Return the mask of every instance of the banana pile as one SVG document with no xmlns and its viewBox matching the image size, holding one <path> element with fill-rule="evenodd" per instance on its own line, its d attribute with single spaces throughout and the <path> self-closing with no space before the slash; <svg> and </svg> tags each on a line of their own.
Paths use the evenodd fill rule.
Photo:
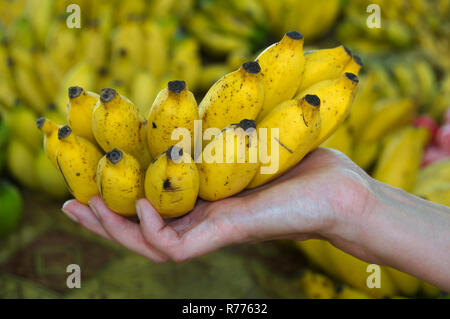
<svg viewBox="0 0 450 319">
<path fill-rule="evenodd" d="M 450 0 L 429 1 L 425 0 L 355 0 L 348 3 L 343 10 L 344 19 L 338 26 L 337 35 L 338 39 L 350 47 L 363 52 L 378 54 L 382 52 L 387 53 L 393 49 L 397 51 L 410 49 L 415 46 L 420 48 L 435 64 L 448 70 L 450 66 L 450 61 L 445 58 L 450 47 L 450 23 Z M 379 5 L 380 28 L 371 28 L 366 24 L 370 14 L 375 12 L 368 9 L 370 5 Z"/>
<path fill-rule="evenodd" d="M 400 188 L 428 200 L 444 205 L 450 205 L 450 177 L 448 173 L 450 166 L 450 154 L 448 146 L 450 142 L 449 125 L 448 84 L 447 75 L 439 82 L 437 72 L 426 59 L 415 54 L 400 57 L 382 62 L 376 60 L 368 63 L 366 72 L 361 78 L 360 87 L 350 111 L 349 116 L 333 135 L 324 142 L 321 146 L 337 149 L 343 152 L 376 179 L 389 185 Z M 373 298 L 395 297 L 399 295 L 412 297 L 416 296 L 436 297 L 440 294 L 439 289 L 414 277 L 389 267 L 382 267 L 381 279 L 382 285 L 380 289 L 371 289 L 366 286 L 368 264 L 336 248 L 326 241 L 318 240 L 309 240 L 295 243 L 316 267 L 333 278 Z M 328 292 L 321 290 L 324 296 L 337 296 L 335 290 L 326 288 Z M 437 126 L 441 121 L 442 127 Z"/>
<path fill-rule="evenodd" d="M 58 169 L 71 194 L 83 204 L 98 193 L 113 211 L 124 216 L 135 216 L 135 201 L 145 196 L 164 218 L 181 216 L 192 210 L 198 197 L 211 202 L 234 195 L 245 189 L 263 185 L 291 168 L 332 134 L 344 120 L 348 113 L 359 82 L 357 75 L 362 66 L 360 59 L 343 46 L 303 53 L 304 36 L 296 31 L 288 31 L 280 41 L 266 48 L 255 60 L 243 63 L 238 69 L 223 76 L 210 87 L 199 105 L 184 80 L 169 81 L 156 97 L 146 118 L 136 105 L 116 89 L 102 88 L 99 95 L 79 86 L 68 87 L 67 126 L 42 116 L 35 123 L 44 134 L 44 148 L 50 162 Z M 267 150 L 267 158 L 257 153 L 262 149 Z M 258 134 L 261 130 L 267 132 L 265 136 Z"/>
</svg>

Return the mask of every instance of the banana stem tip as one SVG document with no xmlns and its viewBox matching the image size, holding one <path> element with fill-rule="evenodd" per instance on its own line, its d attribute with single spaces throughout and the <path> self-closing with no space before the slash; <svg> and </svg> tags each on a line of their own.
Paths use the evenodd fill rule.
<svg viewBox="0 0 450 319">
<path fill-rule="evenodd" d="M 173 81 L 169 81 L 168 84 L 168 90 L 171 92 L 178 94 L 183 91 L 186 87 L 186 82 L 184 81 L 177 80 Z"/>
</svg>

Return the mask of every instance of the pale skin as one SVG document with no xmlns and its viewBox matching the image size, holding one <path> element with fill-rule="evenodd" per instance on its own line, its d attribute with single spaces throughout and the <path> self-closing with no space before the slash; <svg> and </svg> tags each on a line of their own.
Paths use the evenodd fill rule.
<svg viewBox="0 0 450 319">
<path fill-rule="evenodd" d="M 70 218 L 96 234 L 116 242 L 157 263 L 169 261 L 182 262 L 207 253 L 228 245 L 280 239 L 306 240 L 314 237 L 327 240 L 337 247 L 367 262 L 391 266 L 435 285 L 450 292 L 450 207 L 435 204 L 374 180 L 343 154 L 332 150 L 320 148 L 304 158 L 302 162 L 285 174 L 268 184 L 223 200 L 212 202 L 199 201 L 192 212 L 177 219 L 163 220 L 146 199 L 141 199 L 136 202 L 139 224 L 113 213 L 98 195 L 90 199 L 89 207 L 72 199 L 64 204 L 63 210 Z"/>
</svg>

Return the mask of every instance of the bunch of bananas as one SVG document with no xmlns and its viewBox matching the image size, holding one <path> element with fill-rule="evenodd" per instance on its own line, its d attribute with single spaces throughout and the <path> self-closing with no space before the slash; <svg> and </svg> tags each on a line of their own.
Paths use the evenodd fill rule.
<svg viewBox="0 0 450 319">
<path fill-rule="evenodd" d="M 424 153 L 436 144 L 447 145 L 449 140 L 445 124 L 438 132 L 438 127 L 430 116 L 415 117 L 417 114 L 426 112 L 433 115 L 439 121 L 447 105 L 440 99 L 447 91 L 445 80 L 438 84 L 437 73 L 425 58 L 419 58 L 415 54 L 402 58 L 391 59 L 382 63 L 376 60 L 368 63 L 367 71 L 361 78 L 361 84 L 347 119 L 322 146 L 340 150 L 348 156 L 376 179 L 392 186 L 400 188 L 434 202 L 449 206 L 450 179 L 447 172 L 450 166 L 448 155 L 441 155 L 439 160 L 424 168 Z M 317 240 L 296 243 L 313 263 L 329 275 L 372 297 L 393 297 L 397 295 L 435 297 L 439 295 L 439 289 L 409 275 L 388 267 L 381 267 L 381 289 L 368 288 L 366 284 L 368 264 L 336 248 L 326 241 Z"/>
<path fill-rule="evenodd" d="M 166 87 L 159 92 L 151 107 L 146 119 L 140 109 L 116 89 L 104 88 L 97 94 L 76 85 L 68 88 L 67 117 L 68 126 L 57 124 L 49 118 L 41 117 L 35 122 L 44 135 L 44 147 L 50 162 L 59 170 L 69 190 L 83 204 L 99 193 L 111 209 L 117 213 L 126 216 L 136 215 L 134 201 L 145 196 L 163 217 L 175 217 L 188 213 L 194 206 L 198 197 L 210 202 L 234 195 L 246 188 L 253 188 L 264 184 L 288 170 L 331 135 L 344 120 L 350 108 L 359 81 L 357 75 L 362 66 L 360 59 L 343 46 L 303 54 L 303 35 L 296 31 L 290 31 L 278 42 L 265 49 L 255 60 L 243 63 L 238 69 L 223 76 L 211 86 L 198 106 L 195 98 L 184 80 L 169 81 Z M 267 151 L 268 161 L 258 152 L 258 146 Z M 262 130 L 269 131 L 265 136 L 255 134 Z M 275 163 L 278 169 L 270 170 Z M 272 129 L 278 130 L 276 135 Z"/>
<path fill-rule="evenodd" d="M 341 5 L 339 0 L 313 2 L 302 0 L 282 0 L 278 1 L 264 0 L 249 0 L 243 1 L 233 0 L 229 1 L 221 0 L 198 0 L 196 10 L 190 14 L 186 25 L 209 51 L 219 55 L 228 55 L 229 61 L 239 61 L 238 57 L 243 57 L 247 54 L 257 51 L 266 43 L 268 38 L 273 37 L 277 38 L 286 32 L 294 29 L 301 30 L 303 35 L 310 41 L 314 40 L 325 34 L 334 24 L 341 10 Z M 316 22 L 320 20 L 320 25 Z"/>
<path fill-rule="evenodd" d="M 348 2 L 343 11 L 344 21 L 339 24 L 337 34 L 339 40 L 358 50 L 373 53 L 388 52 L 392 49 L 401 50 L 410 48 L 417 45 L 436 63 L 447 69 L 450 65 L 448 59 L 443 59 L 450 47 L 449 36 L 450 1 L 446 0 L 429 1 L 425 0 L 398 0 L 394 1 L 382 0 L 357 0 Z M 369 6 L 375 4 L 379 6 L 380 28 L 370 28 L 367 23 L 369 16 L 373 11 L 368 12 Z"/>
</svg>

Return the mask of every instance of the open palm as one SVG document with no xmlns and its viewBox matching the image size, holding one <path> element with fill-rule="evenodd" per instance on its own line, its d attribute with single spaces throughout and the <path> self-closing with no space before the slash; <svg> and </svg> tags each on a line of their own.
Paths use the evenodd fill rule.
<svg viewBox="0 0 450 319">
<path fill-rule="evenodd" d="M 229 198 L 214 202 L 199 201 L 192 212 L 180 218 L 163 220 L 146 199 L 139 199 L 136 204 L 139 218 L 139 223 L 118 215 L 111 211 L 99 196 L 92 198 L 88 207 L 75 200 L 67 202 L 63 208 L 65 213 L 89 230 L 108 239 L 113 240 L 155 262 L 164 262 L 169 260 L 184 261 L 227 245 L 241 243 L 285 238 L 301 240 L 322 237 L 330 231 L 336 219 L 341 218 L 351 210 L 357 211 L 365 206 L 369 193 L 369 187 L 365 187 L 369 180 L 366 174 L 345 156 L 339 152 L 320 148 L 308 155 L 303 161 L 288 172 L 271 182 L 256 189 L 248 190 Z"/>
</svg>

